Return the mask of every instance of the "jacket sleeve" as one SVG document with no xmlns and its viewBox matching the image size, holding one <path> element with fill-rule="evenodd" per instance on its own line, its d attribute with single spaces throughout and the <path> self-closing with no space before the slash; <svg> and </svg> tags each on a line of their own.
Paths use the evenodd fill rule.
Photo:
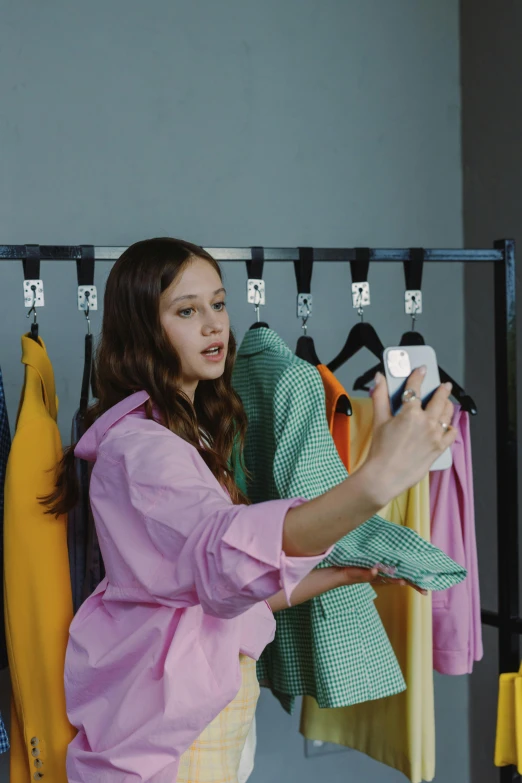
<svg viewBox="0 0 522 783">
<path fill-rule="evenodd" d="M 296 558 L 287 557 L 282 550 L 283 525 L 287 510 L 306 501 L 302 498 L 269 501 L 251 506 L 233 504 L 195 449 L 171 433 L 166 432 L 162 437 L 156 437 L 153 444 L 142 443 L 142 454 L 154 455 L 128 471 L 131 503 L 140 515 L 151 543 L 161 558 L 161 566 L 145 577 L 146 587 L 151 594 L 166 598 L 182 606 L 201 604 L 205 613 L 224 618 L 233 618 L 283 588 L 288 604 L 296 586 L 325 556 Z"/>
<path fill-rule="evenodd" d="M 339 456 L 328 427 L 324 388 L 319 372 L 314 367 L 304 363 L 290 365 L 282 375 L 276 387 L 274 409 L 274 436 L 276 447 L 273 470 L 275 483 L 280 497 L 285 498 L 297 496 L 312 499 L 326 492 L 347 478 L 348 474 Z"/>
</svg>

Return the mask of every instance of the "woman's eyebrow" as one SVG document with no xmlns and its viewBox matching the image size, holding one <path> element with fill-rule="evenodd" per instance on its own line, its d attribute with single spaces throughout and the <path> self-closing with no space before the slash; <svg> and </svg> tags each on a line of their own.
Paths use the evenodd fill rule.
<svg viewBox="0 0 522 783">
<path fill-rule="evenodd" d="M 176 298 L 171 301 L 171 304 L 184 300 L 193 300 L 198 298 L 198 295 L 188 294 Z M 215 296 L 220 293 L 225 293 L 226 295 L 226 288 L 222 287 L 213 292 L 213 296 Z"/>
</svg>

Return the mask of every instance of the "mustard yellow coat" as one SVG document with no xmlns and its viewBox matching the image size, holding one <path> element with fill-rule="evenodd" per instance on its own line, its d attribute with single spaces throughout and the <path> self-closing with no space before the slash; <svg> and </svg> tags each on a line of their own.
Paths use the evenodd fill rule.
<svg viewBox="0 0 522 783">
<path fill-rule="evenodd" d="M 64 687 L 64 663 L 69 627 L 73 614 L 67 548 L 66 517 L 55 518 L 46 514 L 37 499 L 53 490 L 56 463 L 61 458 L 62 450 L 56 419 L 58 404 L 55 391 L 54 373 L 43 341 L 36 342 L 26 335 L 22 336 L 22 362 L 25 366 L 25 376 L 16 427 L 7 467 L 5 483 L 4 550 L 5 623 L 12 688 L 10 783 L 25 783 L 42 778 L 50 783 L 67 783 L 65 764 L 67 746 L 76 733 L 66 717 Z"/>
</svg>

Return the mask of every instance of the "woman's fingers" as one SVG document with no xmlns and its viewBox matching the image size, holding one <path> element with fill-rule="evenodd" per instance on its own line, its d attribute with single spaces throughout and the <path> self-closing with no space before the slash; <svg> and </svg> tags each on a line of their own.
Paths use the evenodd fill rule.
<svg viewBox="0 0 522 783">
<path fill-rule="evenodd" d="M 410 390 L 415 391 L 415 398 L 411 401 L 403 404 L 405 405 L 420 404 L 421 400 L 421 388 L 424 377 L 426 373 L 426 368 L 423 366 L 414 370 L 408 378 L 405 385 L 405 391 Z"/>
<path fill-rule="evenodd" d="M 371 581 L 374 585 L 380 585 L 410 586 L 412 588 L 417 592 L 423 596 L 427 595 L 427 590 L 421 588 L 414 584 L 403 579 L 397 579 L 385 577 L 378 577 Z"/>
<path fill-rule="evenodd" d="M 441 419 L 444 422 L 450 425 L 453 419 L 454 407 L 452 403 L 448 400 L 446 403 Z"/>
<path fill-rule="evenodd" d="M 449 382 L 438 387 L 426 407 L 427 414 L 435 421 L 444 421 L 445 424 L 450 424 L 452 419 L 453 409 L 451 403 L 448 404 L 452 386 Z M 444 415 L 446 411 L 446 418 Z"/>
<path fill-rule="evenodd" d="M 392 417 L 389 400 L 387 386 L 384 376 L 379 371 L 375 377 L 375 386 L 372 395 L 374 419 L 374 429 L 382 425 Z"/>
<path fill-rule="evenodd" d="M 385 378 L 381 373 L 377 373 L 375 380 L 375 387 L 372 394 L 372 398 L 374 407 L 374 430 L 382 425 L 392 417 L 387 386 Z M 405 385 L 405 390 L 411 390 L 415 392 L 415 398 L 404 406 L 420 404 L 422 380 L 425 374 L 425 368 L 421 367 L 416 369 L 408 378 Z"/>
</svg>

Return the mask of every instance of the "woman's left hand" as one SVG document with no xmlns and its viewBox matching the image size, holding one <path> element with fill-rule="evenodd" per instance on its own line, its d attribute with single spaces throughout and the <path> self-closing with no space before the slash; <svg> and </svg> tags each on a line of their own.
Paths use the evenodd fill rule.
<svg viewBox="0 0 522 783">
<path fill-rule="evenodd" d="M 339 577 L 343 580 L 341 584 L 351 585 L 357 583 L 367 582 L 377 586 L 386 585 L 409 586 L 422 595 L 427 595 L 427 591 L 406 580 L 383 576 L 380 575 L 377 567 L 370 569 L 351 567 L 338 567 L 334 568 L 339 572 Z"/>
<path fill-rule="evenodd" d="M 343 585 L 350 585 L 367 582 L 377 586 L 384 585 L 410 586 L 422 595 L 426 595 L 428 592 L 404 580 L 384 576 L 380 576 L 377 568 L 370 569 L 354 567 L 330 567 L 326 568 L 316 569 L 307 575 L 295 588 L 291 597 L 291 606 L 297 605 Z M 288 607 L 283 591 L 281 591 L 269 599 L 268 602 L 273 612 L 279 611 Z"/>
</svg>

